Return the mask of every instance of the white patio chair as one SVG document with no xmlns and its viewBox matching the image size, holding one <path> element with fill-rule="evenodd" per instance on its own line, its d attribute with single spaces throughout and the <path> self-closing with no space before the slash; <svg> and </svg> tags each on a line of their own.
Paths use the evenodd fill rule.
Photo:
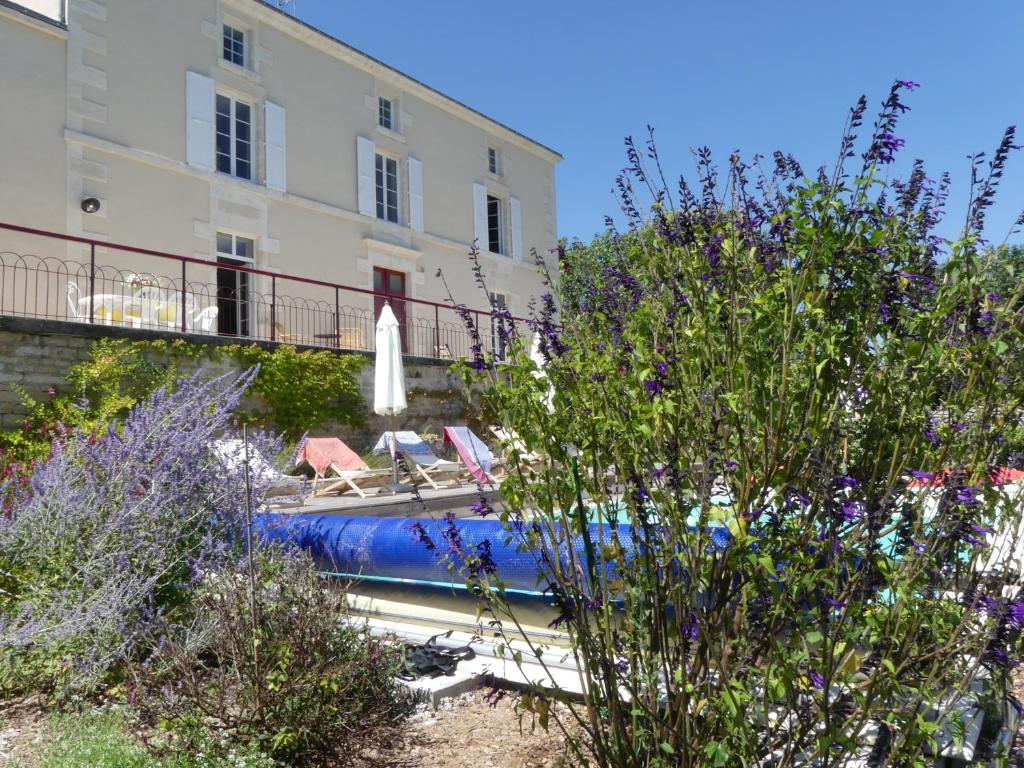
<svg viewBox="0 0 1024 768">
<path fill-rule="evenodd" d="M 192 330 L 204 333 L 209 333 L 212 331 L 218 315 L 218 307 L 214 306 L 210 306 L 200 311 L 193 317 L 191 325 Z"/>
<path fill-rule="evenodd" d="M 72 319 L 79 320 L 79 313 L 78 309 L 80 300 L 82 298 L 80 289 L 74 281 L 69 280 L 67 284 L 67 300 L 69 311 L 69 315 Z"/>
</svg>

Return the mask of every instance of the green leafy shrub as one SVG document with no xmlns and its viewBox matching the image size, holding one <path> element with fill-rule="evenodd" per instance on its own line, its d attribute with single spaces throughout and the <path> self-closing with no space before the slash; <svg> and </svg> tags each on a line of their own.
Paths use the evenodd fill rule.
<svg viewBox="0 0 1024 768">
<path fill-rule="evenodd" d="M 366 419 L 366 408 L 357 378 L 368 359 L 360 355 L 339 355 L 326 350 L 301 352 L 291 345 L 280 345 L 271 350 L 255 346 L 230 348 L 226 353 L 240 360 L 247 367 L 259 366 L 260 371 L 252 390 L 266 405 L 246 415 L 252 421 L 273 427 L 289 438 L 294 439 L 327 423 L 362 425 Z"/>
<path fill-rule="evenodd" d="M 1004 695 L 1010 668 L 1020 660 L 1024 604 L 1016 587 L 1023 563 L 993 558 L 994 531 L 1017 532 L 1024 506 L 1019 487 L 995 485 L 992 471 L 1008 461 L 1007 432 L 1024 399 L 1022 291 L 1000 298 L 986 289 L 981 229 L 1014 139 L 1011 129 L 977 179 L 965 229 L 955 243 L 934 236 L 949 182 L 931 183 L 918 163 L 904 181 L 883 178 L 902 141 L 894 136 L 906 83 L 894 85 L 855 171 L 847 171 L 867 101 L 854 107 L 835 171 L 807 179 L 795 160 L 779 153 L 769 166 L 735 157 L 721 174 L 705 149 L 698 151 L 699 189 L 659 187 L 654 148 L 628 147 L 629 168 L 618 184 L 631 232 L 602 239 L 597 260 L 583 245 L 563 252 L 561 279 L 572 286 L 569 316 L 559 316 L 554 295 L 543 297 L 535 322 L 546 364 L 541 371 L 528 357 L 529 340 L 515 339 L 511 363 L 494 374 L 486 360 L 474 357 L 468 379 L 489 378 L 488 411 L 519 437 L 515 447 L 543 455 L 543 463 L 516 465 L 502 487 L 508 533 L 534 558 L 580 670 L 584 704 L 569 704 L 569 739 L 577 763 L 606 767 L 843 766 L 877 748 L 878 765 L 927 766 L 950 740 L 938 727 L 960 699 L 975 700 L 972 681 L 987 677 L 986 696 Z M 498 615 L 517 614 L 503 593 L 499 566 L 484 594 Z M 944 722 L 954 738 L 965 731 L 954 715 Z"/>
<path fill-rule="evenodd" d="M 192 622 L 168 627 L 164 641 L 150 660 L 137 670 L 138 704 L 147 715 L 174 735 L 173 750 L 215 749 L 222 755 L 242 744 L 251 744 L 284 765 L 311 766 L 352 763 L 360 751 L 391 743 L 410 703 L 394 679 L 402 663 L 402 647 L 388 640 L 373 637 L 347 614 L 344 594 L 321 579 L 308 556 L 266 548 L 257 557 L 257 582 L 253 593 L 244 566 L 211 576 L 202 587 Z"/>
<path fill-rule="evenodd" d="M 135 341 L 123 339 L 101 339 L 92 346 L 88 360 L 69 367 L 64 383 L 55 382 L 46 400 L 37 401 L 18 389 L 28 414 L 22 428 L 0 434 L 0 479 L 19 473 L 25 482 L 32 462 L 48 457 L 52 442 L 68 429 L 89 432 L 104 429 L 113 419 L 121 417 L 159 388 L 171 388 L 182 375 L 185 362 L 191 370 L 203 361 L 236 360 L 244 368 L 261 367 L 245 404 L 237 415 L 243 421 L 272 428 L 292 440 L 327 423 L 358 425 L 365 423 L 366 409 L 358 383 L 358 375 L 367 362 L 362 355 L 339 355 L 326 351 L 299 351 L 291 345 L 280 345 L 270 350 L 255 346 L 202 347 L 179 340 Z"/>
</svg>

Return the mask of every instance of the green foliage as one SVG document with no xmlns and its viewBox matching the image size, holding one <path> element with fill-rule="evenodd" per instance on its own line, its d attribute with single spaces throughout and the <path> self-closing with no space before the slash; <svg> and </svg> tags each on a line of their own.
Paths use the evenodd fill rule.
<svg viewBox="0 0 1024 768">
<path fill-rule="evenodd" d="M 223 756 L 241 744 L 253 745 L 282 765 L 319 766 L 352 760 L 359 751 L 391 743 L 412 702 L 394 680 L 403 658 L 401 646 L 389 639 L 375 638 L 347 611 L 344 593 L 321 579 L 307 555 L 263 548 L 257 559 L 257 582 L 253 594 L 244 566 L 209 578 L 197 598 L 194 622 L 168 627 L 165 640 L 147 664 L 137 669 L 140 708 L 171 735 L 173 750 L 211 750 Z"/>
<path fill-rule="evenodd" d="M 339 355 L 326 351 L 299 351 L 291 345 L 280 345 L 271 350 L 255 346 L 202 347 L 179 340 L 136 341 L 121 339 L 101 339 L 93 345 L 88 359 L 69 368 L 63 383 L 55 381 L 46 400 L 37 401 L 18 388 L 28 415 L 21 429 L 0 434 L 0 478 L 18 466 L 26 467 L 48 455 L 52 441 L 65 429 L 90 432 L 104 428 L 113 420 L 122 416 L 158 388 L 172 388 L 182 375 L 184 362 L 194 367 L 199 360 L 236 360 L 244 367 L 261 366 L 245 407 L 237 414 L 241 420 L 273 428 L 294 441 L 302 434 L 328 423 L 359 425 L 365 423 L 366 409 L 358 384 L 358 375 L 367 362 L 362 355 Z"/>
<path fill-rule="evenodd" d="M 1010 297 L 1024 290 L 1024 245 L 1001 245 L 987 253 L 982 264 L 983 274 L 983 279 L 986 290 L 999 294 L 1005 297 Z"/>
<path fill-rule="evenodd" d="M 51 444 L 63 428 L 88 432 L 104 428 L 114 419 L 120 417 L 159 387 L 172 387 L 178 377 L 178 370 L 173 363 L 165 365 L 151 361 L 152 353 L 187 352 L 190 346 L 184 343 L 148 342 L 134 343 L 123 340 L 102 339 L 93 346 L 88 360 L 69 367 L 60 393 L 56 387 L 61 383 L 55 381 L 46 400 L 37 401 L 16 385 L 12 386 L 20 396 L 28 414 L 22 429 L 0 434 L 0 464 L 18 463 L 28 465 L 49 455 Z"/>
<path fill-rule="evenodd" d="M 272 768 L 274 762 L 249 748 L 239 748 L 229 760 L 209 753 L 178 754 L 161 757 L 155 756 L 130 736 L 131 717 L 116 710 L 85 710 L 54 716 L 44 734 L 45 744 L 36 756 L 33 765 L 37 768 Z"/>
<path fill-rule="evenodd" d="M 989 296 L 978 232 L 970 228 L 937 259 L 934 197 L 917 182 L 889 186 L 874 164 L 891 155 L 891 127 L 874 138 L 862 173 L 808 179 L 780 154 L 774 175 L 747 184 L 755 172 L 734 156 L 722 186 L 705 153 L 698 155 L 703 193 L 655 190 L 646 216 L 631 191 L 651 183 L 633 149 L 631 177 L 619 183 L 632 232 L 564 251 L 561 271 L 571 312 L 557 321 L 553 299 L 542 300 L 536 323 L 548 362 L 541 371 L 528 356 L 529 340 L 516 340 L 509 365 L 465 376 L 490 380 L 486 409 L 517 438 L 505 448 L 542 455 L 540 464 L 515 464 L 502 489 L 508 534 L 537 563 L 581 673 L 585 704 L 569 704 L 567 735 L 577 762 L 615 768 L 842 765 L 874 744 L 868 724 L 885 722 L 892 733 L 885 765 L 920 765 L 941 735 L 938 720 L 985 666 L 998 692 L 1022 650 L 1014 574 L 989 566 L 991 531 L 1018 531 L 1024 504 L 1017 487 L 994 487 L 989 471 L 1008 462 L 1007 432 L 1022 409 L 1024 336 L 1020 296 Z M 498 617 L 517 616 L 501 585 L 501 568 L 481 591 Z M 897 86 L 885 108 L 898 111 Z"/>
<path fill-rule="evenodd" d="M 255 346 L 233 348 L 229 353 L 248 367 L 259 365 L 260 371 L 252 390 L 267 405 L 249 414 L 250 420 L 266 425 L 273 425 L 285 436 L 296 439 L 306 432 L 330 422 L 353 425 L 364 425 L 366 410 L 357 378 L 367 359 L 360 355 L 338 355 L 328 351 L 298 351 L 291 345 L 280 345 L 271 350 Z"/>
</svg>

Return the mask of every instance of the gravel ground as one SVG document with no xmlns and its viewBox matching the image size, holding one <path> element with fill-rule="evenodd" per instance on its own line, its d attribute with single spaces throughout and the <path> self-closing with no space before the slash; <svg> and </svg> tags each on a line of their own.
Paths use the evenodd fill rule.
<svg viewBox="0 0 1024 768">
<path fill-rule="evenodd" d="M 413 717 L 408 742 L 402 750 L 384 760 L 384 764 L 401 765 L 410 768 L 553 768 L 563 765 L 564 743 L 562 735 L 553 722 L 548 733 L 538 727 L 531 732 L 529 713 L 521 721 L 512 696 L 506 697 L 494 706 L 484 699 L 485 691 L 477 691 L 446 702 L 436 712 L 425 711 Z"/>
<path fill-rule="evenodd" d="M 48 717 L 38 700 L 30 697 L 8 705 L 0 705 L 0 766 L 31 766 L 31 758 L 42 740 Z"/>
<path fill-rule="evenodd" d="M 531 733 L 529 717 L 524 720 L 521 728 L 513 697 L 507 697 L 492 707 L 484 698 L 486 691 L 477 691 L 443 703 L 437 711 L 422 710 L 410 720 L 406 744 L 390 753 L 366 755 L 367 765 L 385 768 L 553 768 L 563 765 L 563 740 L 555 726 L 547 733 L 538 728 Z M 48 715 L 37 700 L 23 700 L 12 705 L 0 706 L 0 768 L 30 768 L 45 737 Z"/>
</svg>

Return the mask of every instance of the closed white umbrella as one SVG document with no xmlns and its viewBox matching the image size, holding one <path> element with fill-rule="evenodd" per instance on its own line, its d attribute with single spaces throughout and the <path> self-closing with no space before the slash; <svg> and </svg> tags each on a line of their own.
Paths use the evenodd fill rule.
<svg viewBox="0 0 1024 768">
<path fill-rule="evenodd" d="M 391 452 L 393 473 L 392 492 L 409 489 L 398 485 L 396 447 L 397 415 L 407 409 L 400 326 L 389 304 L 385 303 L 376 325 L 376 351 L 374 412 L 383 416 L 392 416 Z"/>
</svg>

